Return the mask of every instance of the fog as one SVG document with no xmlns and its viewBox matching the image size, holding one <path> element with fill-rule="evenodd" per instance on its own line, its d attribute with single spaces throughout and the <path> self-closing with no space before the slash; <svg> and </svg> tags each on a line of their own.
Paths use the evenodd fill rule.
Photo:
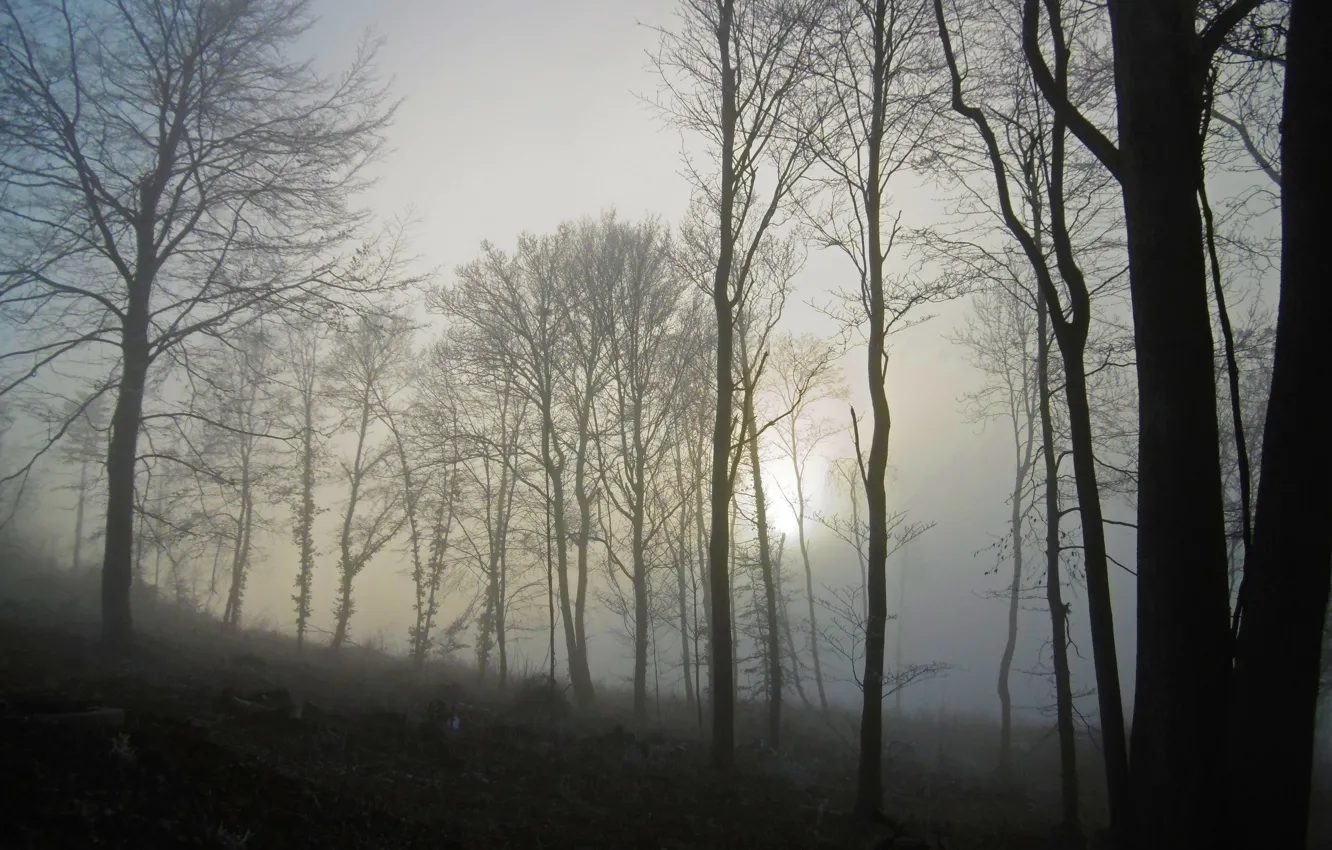
<svg viewBox="0 0 1332 850">
<path fill-rule="evenodd" d="M 355 188 L 336 224 L 354 235 L 317 258 L 315 226 L 291 225 L 280 259 L 258 258 L 237 275 L 305 274 L 322 286 L 346 268 L 379 282 L 344 302 L 320 353 L 329 381 L 317 395 L 330 409 L 315 488 L 307 644 L 337 643 L 339 601 L 355 595 L 345 640 L 407 656 L 412 651 L 420 566 L 437 554 L 423 509 L 419 523 L 390 492 L 407 460 L 394 411 L 423 459 L 417 469 L 455 535 L 444 545 L 435 634 L 429 653 L 495 676 L 486 574 L 490 461 L 499 456 L 520 503 L 508 549 L 514 585 L 504 585 L 509 677 L 545 671 L 553 644 L 557 680 L 575 678 L 560 602 L 570 591 L 546 584 L 554 543 L 540 532 L 551 487 L 538 413 L 516 425 L 512 461 L 492 429 L 478 438 L 468 418 L 498 402 L 501 377 L 489 364 L 521 361 L 524 342 L 504 304 L 545 320 L 575 302 L 588 326 L 616 325 L 595 312 L 624 306 L 610 300 L 542 301 L 540 286 L 506 303 L 498 292 L 555 253 L 618 239 L 651 253 L 682 282 L 669 322 L 697 351 L 665 362 L 643 386 L 674 386 L 647 407 L 672 410 L 668 438 L 640 426 L 652 487 L 634 492 L 626 422 L 625 381 L 603 376 L 586 409 L 600 435 L 578 449 L 576 391 L 558 397 L 550 426 L 560 447 L 570 575 L 576 575 L 578 505 L 572 457 L 588 463 L 593 503 L 585 629 L 589 670 L 596 689 L 631 690 L 635 678 L 632 498 L 647 514 L 651 615 L 647 697 L 681 698 L 707 638 L 681 652 L 681 616 L 705 629 L 703 540 L 713 420 L 691 415 L 697 401 L 676 373 L 696 375 L 716 332 L 709 294 L 718 258 L 715 198 L 700 189 L 716 170 L 716 139 L 680 121 L 656 58 L 688 6 L 667 0 L 467 1 L 459 0 L 317 0 L 317 21 L 290 49 L 324 74 L 344 74 L 376 40 L 375 81 L 399 107 L 382 130 L 383 150 L 347 152 L 347 178 L 308 177 L 316 192 Z M 888 698 L 913 715 L 962 715 L 999 722 L 998 683 L 1009 623 L 1015 454 L 1040 457 L 1034 386 L 1024 385 L 1025 421 L 1009 419 L 964 337 L 987 292 L 1036 292 L 1030 271 L 995 270 L 1022 257 L 995 220 L 989 166 L 961 167 L 972 126 L 960 120 L 946 132 L 928 131 L 887 181 L 887 220 L 900 214 L 901 240 L 887 254 L 886 277 L 936 287 L 887 338 L 886 396 L 892 411 L 886 486 L 888 512 L 921 529 L 887 558 L 886 658 L 890 674 L 916 665 L 930 671 Z M 781 206 L 755 274 L 786 295 L 770 342 L 803 338 L 835 348 L 834 363 L 814 384 L 847 391 L 816 400 L 799 414 L 800 428 L 823 429 L 803 477 L 806 519 L 798 523 L 778 377 L 785 361 L 760 346 L 756 425 L 774 417 L 758 441 L 773 559 L 781 564 L 784 637 L 804 688 L 813 689 L 812 644 L 820 641 L 828 699 L 858 712 L 864 651 L 845 658 L 832 645 L 862 626 L 838 615 L 839 596 L 861 592 L 863 562 L 846 538 L 853 511 L 864 522 L 865 493 L 833 474 L 856 464 L 852 410 L 867 453 L 874 406 L 867 384 L 865 323 L 848 323 L 836 293 L 861 287 L 860 272 L 813 222 L 840 188 L 815 166 Z M 268 465 L 255 494 L 241 598 L 227 601 L 235 530 L 205 544 L 188 498 L 245 511 L 237 497 L 201 495 L 237 478 L 219 432 L 190 431 L 207 417 L 231 416 L 256 384 L 223 366 L 257 327 L 278 375 L 294 365 L 292 349 L 271 346 L 288 320 L 278 307 L 260 321 L 226 319 L 153 363 L 145 410 L 173 423 L 147 425 L 138 449 L 135 578 L 225 620 L 235 604 L 240 628 L 296 635 L 301 552 L 296 521 L 300 473 L 294 414 L 268 412 L 224 432 L 264 431 L 253 452 Z M 1138 623 L 1137 395 L 1127 236 L 1117 186 L 1069 136 L 1073 234 L 1092 288 L 1089 388 L 1107 546 L 1109 593 L 1126 722 L 1134 718 Z M 100 570 L 107 518 L 107 457 L 74 459 L 60 417 L 117 367 L 119 352 L 105 347 L 41 367 L 7 353 L 16 373 L 3 448 L 13 535 L 54 563 L 72 564 L 81 475 L 87 483 L 77 573 Z M 1251 454 L 1258 455 L 1270 379 L 1280 268 L 1281 204 L 1237 137 L 1220 128 L 1206 170 L 1242 365 Z M 1015 724 L 1051 727 L 1056 698 L 1045 582 L 1043 468 L 1032 460 L 1020 487 L 1024 553 L 1016 637 L 1008 679 Z M 1057 432 L 1071 687 L 1080 719 L 1101 734 L 1071 438 Z M 356 431 L 355 314 L 396 310 L 393 390 L 367 388 Z M 1241 569 L 1229 390 L 1220 327 L 1212 317 L 1232 603 Z M 757 577 L 735 599 L 740 695 L 763 703 L 765 619 Z M 751 463 L 737 450 L 736 539 L 749 576 L 760 574 Z M 1255 82 L 1243 105 L 1258 137 L 1246 146 L 1271 152 L 1279 82 Z M 1100 126 L 1114 127 L 1114 90 L 1104 73 L 1077 95 Z M 819 627 L 811 630 L 798 530 L 805 531 Z M 343 586 L 352 530 L 364 537 L 365 562 Z M 14 352 L 33 330 L 15 306 L 5 314 Z M 577 387 L 578 353 L 543 374 Z M 348 486 L 366 471 L 361 514 L 348 516 Z M 1053 376 L 1056 428 L 1066 428 L 1062 372 Z M 1092 21 L 1086 43 L 1108 51 L 1108 23 Z M 733 438 L 746 443 L 742 393 L 737 392 Z M 12 247 L 33 236 L 26 218 L 9 235 Z M 503 376 L 505 394 L 527 379 L 515 366 Z M 107 440 L 111 392 L 93 442 Z M 751 187 L 761 201 L 773 177 L 765 171 Z M 193 258 L 163 268 L 195 275 Z M 948 78 L 942 59 L 931 59 L 933 80 Z M 22 156 L 6 154 L 6 169 L 20 174 Z M 64 269 L 96 268 L 81 255 Z M 298 313 L 311 303 L 281 295 Z M 799 705 L 789 680 L 782 698 Z"/>
</svg>

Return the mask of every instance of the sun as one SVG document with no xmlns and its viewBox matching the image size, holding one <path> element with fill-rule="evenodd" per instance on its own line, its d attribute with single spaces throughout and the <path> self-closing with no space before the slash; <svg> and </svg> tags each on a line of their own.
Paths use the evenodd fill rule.
<svg viewBox="0 0 1332 850">
<path fill-rule="evenodd" d="M 785 535 L 789 539 L 793 539 L 797 536 L 799 529 L 799 523 L 795 512 L 785 499 L 778 493 L 777 498 L 769 500 L 767 512 L 767 520 L 769 526 L 776 535 Z"/>
</svg>

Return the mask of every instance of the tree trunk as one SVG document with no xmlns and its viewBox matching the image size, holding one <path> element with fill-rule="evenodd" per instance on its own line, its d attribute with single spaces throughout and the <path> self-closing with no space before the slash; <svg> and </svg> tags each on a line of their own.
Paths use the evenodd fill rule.
<svg viewBox="0 0 1332 850">
<path fill-rule="evenodd" d="M 812 566 L 805 529 L 806 513 L 802 471 L 797 458 L 797 442 L 794 422 L 791 427 L 791 442 L 797 500 L 796 505 L 798 542 L 804 570 L 805 585 L 810 628 L 810 646 L 814 675 L 819 701 L 820 710 L 824 715 L 828 715 L 828 706 L 819 654 L 817 616 L 812 574 Z M 859 521 L 853 503 L 853 522 Z M 858 551 L 858 557 L 861 561 L 863 578 L 863 553 Z"/>
<path fill-rule="evenodd" d="M 222 623 L 224 629 L 234 631 L 239 628 L 246 572 L 249 564 L 250 536 L 252 517 L 250 466 L 248 451 L 243 451 L 241 473 L 241 496 L 240 513 L 237 519 L 237 536 L 234 550 L 231 580 Z"/>
<path fill-rule="evenodd" d="M 137 440 L 141 421 L 150 352 L 147 335 L 149 282 L 140 286 L 141 296 L 132 299 L 125 321 L 122 343 L 122 372 L 117 400 L 112 419 L 112 430 L 107 459 L 107 506 L 104 561 L 102 575 L 101 599 L 103 640 L 114 649 L 123 649 L 132 644 L 134 637 L 130 595 L 133 576 L 135 497 L 135 473 L 137 458 Z"/>
<path fill-rule="evenodd" d="M 1062 599 L 1060 555 L 1061 551 L 1060 536 L 1061 514 L 1058 469 L 1055 450 L 1049 369 L 1051 356 L 1048 331 L 1048 308 L 1044 297 L 1038 293 L 1038 360 L 1037 369 L 1042 448 L 1045 478 L 1046 548 L 1046 596 L 1050 614 L 1052 633 L 1051 642 L 1056 692 L 1056 713 L 1060 758 L 1062 828 L 1071 846 L 1076 846 L 1082 832 L 1080 822 L 1079 780 L 1076 763 L 1076 732 L 1074 724 L 1071 681 L 1068 659 L 1067 609 Z"/>
<path fill-rule="evenodd" d="M 813 705 L 804 687 L 800 659 L 795 643 L 787 602 L 785 595 L 779 592 L 778 597 L 779 609 L 778 613 L 780 620 L 783 637 L 786 643 L 786 653 L 791 665 L 791 680 L 802 703 L 806 709 L 812 709 Z M 782 557 L 785 550 L 785 535 L 781 536 L 777 551 L 777 556 L 774 563 L 776 575 L 780 578 Z"/>
<path fill-rule="evenodd" d="M 303 421 L 301 449 L 301 497 L 295 531 L 300 553 L 300 564 L 296 583 L 297 591 L 295 600 L 297 607 L 297 650 L 303 650 L 312 605 L 311 595 L 314 567 L 314 551 L 313 530 L 315 510 L 314 493 L 314 400 L 312 395 L 307 395 L 303 400 Z"/>
<path fill-rule="evenodd" d="M 866 589 L 867 593 L 864 673 L 861 680 L 863 693 L 858 772 L 854 808 L 859 818 L 877 818 L 882 800 L 882 758 L 883 692 L 886 620 L 886 567 L 888 546 L 886 482 L 891 416 L 886 390 L 886 317 L 882 220 L 881 150 L 885 131 L 886 93 L 885 71 L 888 53 L 887 2 L 877 0 L 873 12 L 873 61 L 870 127 L 867 139 L 868 173 L 863 183 L 868 275 L 868 326 L 867 371 L 873 421 L 867 467 L 864 471 L 869 532 Z"/>
<path fill-rule="evenodd" d="M 1321 410 L 1332 393 L 1332 369 L 1322 335 L 1332 304 L 1325 259 L 1325 205 L 1332 188 L 1326 141 L 1332 134 L 1328 105 L 1332 96 L 1324 53 L 1332 37 L 1332 9 L 1318 0 L 1294 0 L 1291 4 L 1282 126 L 1282 243 L 1281 288 L 1272 384 L 1263 439 L 1262 468 L 1257 497 L 1252 560 L 1246 562 L 1234 683 L 1233 725 L 1235 793 L 1230 809 L 1238 822 L 1233 847 L 1263 846 L 1301 848 L 1306 846 L 1322 643 L 1332 564 L 1332 541 L 1326 525 L 1332 513 L 1332 449 Z"/>
<path fill-rule="evenodd" d="M 647 661 L 651 629 L 648 593 L 648 581 L 644 532 L 646 507 L 645 502 L 644 484 L 646 472 L 642 448 L 639 444 L 636 455 L 633 514 L 631 518 L 635 625 L 634 715 L 636 722 L 645 722 L 647 718 L 647 695 L 646 691 Z"/>
<path fill-rule="evenodd" d="M 997 690 L 1001 706 L 1001 734 L 998 771 L 1000 777 L 1006 780 L 1011 777 L 1012 708 L 1009 680 L 1017 642 L 1021 583 L 1023 565 L 1022 532 L 1022 498 L 1025 488 L 1025 481 L 1031 461 L 1032 436 L 1029 432 L 1025 459 L 1019 444 L 1013 491 L 1011 495 L 1012 505 L 1010 528 L 1013 555 L 1012 576 L 1009 589 L 1009 604 L 1005 644 L 1000 664 Z M 1019 424 L 1015 418 L 1013 423 L 1015 435 L 1018 431 Z"/>
<path fill-rule="evenodd" d="M 782 689 L 782 658 L 777 598 L 777 578 L 774 574 L 770 548 L 766 504 L 758 447 L 757 424 L 753 401 L 754 390 L 752 369 L 744 339 L 741 344 L 746 385 L 744 413 L 744 432 L 747 436 L 749 458 L 755 495 L 756 529 L 758 537 L 760 574 L 763 585 L 766 618 L 765 641 L 766 645 L 768 713 L 768 745 L 776 749 L 780 744 Z"/>
<path fill-rule="evenodd" d="M 354 578 L 358 568 L 351 551 L 353 524 L 364 476 L 365 446 L 370 424 L 370 387 L 367 383 L 361 402 L 361 414 L 357 436 L 357 443 L 351 473 L 349 500 L 344 515 L 340 537 L 340 591 L 335 610 L 335 630 L 330 647 L 333 652 L 339 651 L 348 636 L 349 619 L 354 609 L 352 594 Z"/>
<path fill-rule="evenodd" d="M 88 464 L 85 460 L 80 466 L 80 479 L 76 511 L 74 539 L 73 541 L 72 572 L 78 572 L 81 562 L 81 555 L 83 538 L 84 514 L 87 491 L 87 470 Z"/>
<path fill-rule="evenodd" d="M 727 769 L 733 762 L 734 738 L 734 684 L 728 556 L 729 543 L 727 514 L 731 499 L 729 472 L 733 391 L 733 321 L 730 290 L 735 234 L 733 219 L 736 181 L 735 153 L 737 113 L 736 94 L 736 72 L 731 65 L 731 34 L 734 0 L 721 0 L 717 35 L 721 83 L 721 171 L 719 209 L 720 245 L 712 292 L 718 334 L 715 370 L 716 406 L 712 442 L 709 566 L 712 603 L 710 622 L 710 665 L 713 705 L 711 763 L 714 768 Z"/>
<path fill-rule="evenodd" d="M 348 638 L 348 626 L 353 607 L 353 573 L 344 570 L 339 585 L 339 599 L 335 630 L 330 646 L 333 651 L 339 651 Z"/>
<path fill-rule="evenodd" d="M 585 647 L 579 642 L 573 610 L 573 600 L 569 579 L 568 549 L 569 533 L 565 512 L 566 504 L 562 465 L 556 463 L 553 444 L 556 438 L 550 399 L 546 397 L 543 401 L 544 411 L 543 434 L 543 455 L 549 482 L 550 508 L 555 540 L 555 570 L 558 586 L 558 601 L 565 640 L 570 679 L 576 700 L 580 706 L 590 705 L 595 697 Z"/>
<path fill-rule="evenodd" d="M 589 375 L 583 398 L 583 409 L 580 413 L 578 457 L 575 466 L 574 494 L 579 510 L 579 527 L 577 540 L 576 583 L 573 604 L 573 623 L 575 640 L 578 648 L 580 676 L 584 679 L 582 694 L 575 690 L 581 705 L 589 705 L 595 698 L 587 655 L 587 640 L 585 626 L 585 617 L 589 570 L 588 561 L 592 530 L 592 497 L 587 488 L 586 459 L 591 440 L 590 425 L 592 419 L 591 412 L 596 398 L 592 379 Z"/>
<path fill-rule="evenodd" d="M 1138 511 L 1138 646 L 1135 708 L 1131 746 L 1134 834 L 1118 838 L 1140 848 L 1219 845 L 1225 828 L 1213 812 L 1226 792 L 1225 706 L 1228 700 L 1229 650 L 1225 539 L 1211 325 L 1195 176 L 1201 173 L 1199 130 L 1202 81 L 1193 7 L 1182 3 L 1145 3 L 1112 0 L 1110 7 L 1118 104 L 1122 183 L 1135 335 L 1140 411 Z M 1084 527 L 1093 521 L 1082 504 Z"/>
<path fill-rule="evenodd" d="M 688 541 L 690 532 L 689 501 L 684 479 L 681 447 L 677 441 L 674 450 L 674 458 L 676 485 L 680 495 L 678 536 L 675 560 L 677 587 L 677 598 L 681 644 L 681 666 L 683 679 L 685 686 L 686 706 L 694 707 L 696 698 L 691 672 L 689 613 L 686 571 L 690 553 Z"/>
</svg>

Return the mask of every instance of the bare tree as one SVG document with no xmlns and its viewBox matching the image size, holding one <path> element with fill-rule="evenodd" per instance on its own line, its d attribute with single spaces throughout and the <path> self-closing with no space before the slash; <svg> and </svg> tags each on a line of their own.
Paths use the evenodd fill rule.
<svg viewBox="0 0 1332 850">
<path fill-rule="evenodd" d="M 338 338 L 328 361 L 328 394 L 342 417 L 341 430 L 351 435 L 353 449 L 351 458 L 338 460 L 348 493 L 339 532 L 338 591 L 331 648 L 337 652 L 348 639 L 350 618 L 354 610 L 353 581 L 401 529 L 406 520 L 402 492 L 387 470 L 393 459 L 393 443 L 377 440 L 377 398 L 410 356 L 412 324 L 399 314 L 364 314 Z"/>
<path fill-rule="evenodd" d="M 629 564 L 627 568 L 612 547 L 607 550 L 614 566 L 631 582 L 633 597 L 634 717 L 642 722 L 647 716 L 647 667 L 651 621 L 649 609 L 649 561 L 671 519 L 675 504 L 665 505 L 654 495 L 664 483 L 677 393 L 685 374 L 682 366 L 689 354 L 687 346 L 694 341 L 678 326 L 688 283 L 676 275 L 670 262 L 671 244 L 660 223 L 650 220 L 634 226 L 604 221 L 601 268 L 615 273 L 595 275 L 599 284 L 592 289 L 591 310 L 604 325 L 599 332 L 607 340 L 610 393 L 605 417 L 612 423 L 600 464 L 608 503 L 629 525 Z"/>
<path fill-rule="evenodd" d="M 308 320 L 288 325 L 278 346 L 285 367 L 274 378 L 284 395 L 288 423 L 298 435 L 294 466 L 299 486 L 290 488 L 286 495 L 292 506 L 292 539 L 299 551 L 299 563 L 295 581 L 296 639 L 298 648 L 303 650 L 312 612 L 312 589 L 317 551 L 314 532 L 315 518 L 322 512 L 315 500 L 316 487 L 324 478 L 326 411 L 321 384 L 325 373 L 324 361 L 329 343 L 327 326 Z"/>
<path fill-rule="evenodd" d="M 864 334 L 867 345 L 867 372 L 873 419 L 867 458 L 859 459 L 861 485 L 866 489 L 868 529 L 866 647 L 859 763 L 855 808 L 860 817 L 877 817 L 881 803 L 883 670 L 886 621 L 887 498 L 885 485 L 892 415 L 885 383 L 890 334 L 922 319 L 911 315 L 927 304 L 953 297 L 957 293 L 949 280 L 924 279 L 912 272 L 891 276 L 886 265 L 899 232 L 898 219 L 889 214 L 888 184 L 915 154 L 931 126 L 932 63 L 928 33 L 928 7 L 919 0 L 878 0 L 836 4 L 837 22 L 823 44 L 820 95 L 831 107 L 817 149 L 827 191 L 825 207 L 806 211 L 823 244 L 845 253 L 859 275 L 859 287 L 845 295 L 842 318 L 848 327 Z"/>
<path fill-rule="evenodd" d="M 1023 547 L 1027 497 L 1031 487 L 1031 475 L 1036 459 L 1039 394 L 1035 311 L 1011 291 L 987 288 L 973 297 L 973 312 L 953 341 L 966 347 L 971 363 L 986 377 L 982 387 L 966 396 L 968 419 L 981 423 L 998 418 L 1007 419 L 1014 453 L 1014 475 L 1011 493 L 1008 539 L 1013 563 L 1007 592 L 1008 612 L 1005 644 L 999 667 L 998 689 L 1001 711 L 999 774 L 1006 778 L 1011 776 L 1012 707 L 1009 682 L 1017 641 L 1024 564 Z"/>
<path fill-rule="evenodd" d="M 811 384 L 807 382 L 810 372 L 806 364 L 823 362 L 830 368 L 835 361 L 835 350 L 828 342 L 809 335 L 799 337 L 787 335 L 778 340 L 774 357 L 775 393 L 781 406 L 792 411 L 784 427 L 776 431 L 776 439 L 792 465 L 795 494 L 782 493 L 795 515 L 797 538 L 804 574 L 805 595 L 808 606 L 810 650 L 820 709 L 826 716 L 828 705 L 819 650 L 819 632 L 809 543 L 806 531 L 808 500 L 805 489 L 809 462 L 821 444 L 837 432 L 827 420 L 816 418 L 816 406 L 821 402 L 846 399 L 846 386 L 826 368 L 821 380 Z M 858 524 L 858 506 L 853 503 L 854 522 Z M 863 556 L 863 549 L 857 546 L 858 555 Z"/>
<path fill-rule="evenodd" d="M 663 110 L 676 125 L 703 135 L 715 147 L 710 153 L 718 173 L 692 171 L 693 180 L 719 226 L 711 291 L 717 323 L 716 404 L 712 453 L 709 564 L 712 606 L 709 627 L 713 705 L 712 763 L 720 769 L 731 765 L 734 744 L 733 655 L 729 593 L 727 508 L 730 502 L 733 456 L 733 354 L 735 317 L 746 301 L 753 259 L 779 214 L 785 210 L 809 165 L 808 109 L 802 94 L 810 81 L 816 29 L 825 4 L 822 0 L 681 0 L 679 28 L 661 32 L 661 46 L 653 61 L 667 87 Z"/>
<path fill-rule="evenodd" d="M 346 74 L 329 79 L 286 57 L 311 24 L 308 0 L 220 3 L 209 0 L 127 0 L 115 3 L 35 2 L 0 4 L 0 169 L 8 188 L 0 213 L 5 245 L 0 255 L 0 309 L 25 323 L 31 344 L 9 350 L 4 359 L 19 376 L 0 385 L 3 394 L 76 351 L 109 344 L 120 364 L 107 468 L 108 498 L 103 585 L 104 638 L 119 646 L 133 639 L 129 595 L 132 576 L 136 452 L 149 371 L 198 335 L 222 336 L 265 312 L 309 306 L 367 288 L 366 276 L 332 254 L 363 217 L 346 200 L 367 183 L 361 168 L 381 152 L 381 134 L 393 111 L 373 73 L 374 50 L 363 50 Z"/>
<path fill-rule="evenodd" d="M 985 106 L 999 115 L 1006 129 L 1002 144 L 985 109 L 966 102 L 975 93 L 966 89 L 941 0 L 934 0 L 935 13 L 951 79 L 953 111 L 972 124 L 982 138 L 1000 216 L 1034 272 L 1062 357 L 1088 588 L 1088 595 L 1112 833 L 1121 837 L 1128 824 L 1128 756 L 1109 583 L 1109 570 L 1085 360 L 1094 292 L 1084 264 L 1088 254 L 1079 250 L 1077 208 L 1070 215 L 1065 202 L 1075 194 L 1066 181 L 1085 175 L 1078 196 L 1095 196 L 1097 172 L 1083 168 L 1073 171 L 1065 145 L 1067 130 L 1063 115 L 1031 96 L 1037 85 L 1035 73 L 1025 83 L 1007 85 L 1002 96 L 992 96 Z M 1061 91 L 1069 91 L 1070 64 L 1067 53 L 1062 51 L 1056 78 Z M 1097 88 L 1089 84 L 1079 90 L 1094 106 Z M 1056 254 L 1052 263 L 1042 240 L 1048 232 Z M 1011 56 L 1013 48 L 999 38 L 1001 56 Z M 1026 211 L 1013 203 L 1013 184 Z M 1061 27 L 1056 38 L 1062 41 L 1067 35 Z"/>
<path fill-rule="evenodd" d="M 216 455 L 213 468 L 230 480 L 235 501 L 231 575 L 222 619 L 224 628 L 235 630 L 240 626 L 245 586 L 252 561 L 256 526 L 264 524 L 256 516 L 256 503 L 263 487 L 272 479 L 271 446 L 265 435 L 271 431 L 275 419 L 270 382 L 274 365 L 269 336 L 261 329 L 242 335 L 221 352 L 218 373 L 204 390 L 212 399 L 205 409 L 216 407 L 204 435 L 205 455 Z"/>
<path fill-rule="evenodd" d="M 573 446 L 562 438 L 570 394 L 579 401 L 572 412 L 575 420 L 584 421 L 584 404 L 589 405 L 599 382 L 598 367 L 573 370 L 575 382 L 581 377 L 581 390 L 570 391 L 570 377 L 566 369 L 579 360 L 573 344 L 580 311 L 568 286 L 570 240 L 567 226 L 558 233 L 541 237 L 525 234 L 519 237 L 517 250 L 512 256 L 484 243 L 481 258 L 457 269 L 458 283 L 451 289 L 436 294 L 437 306 L 460 322 L 456 330 L 461 354 L 474 362 L 475 371 L 512 374 L 514 389 L 524 395 L 540 422 L 539 446 L 523 445 L 524 452 L 534 455 L 542 467 L 540 476 L 521 475 L 519 480 L 549 503 L 552 524 L 551 595 L 558 581 L 558 603 L 573 687 L 579 704 L 589 704 L 595 696 L 588 664 L 584 616 L 586 572 L 574 577 L 575 587 L 570 586 L 569 545 L 572 537 L 567 512 L 570 471 L 577 477 L 590 447 L 590 432 L 577 427 Z M 576 566 L 585 570 L 585 559 L 579 557 Z"/>
<path fill-rule="evenodd" d="M 1070 98 L 1067 74 L 1070 51 L 1059 4 L 1024 0 L 1023 43 L 1032 75 L 1059 119 L 1119 182 L 1123 197 L 1136 344 L 1141 422 L 1138 492 L 1138 658 L 1132 743 L 1133 832 L 1117 822 L 1117 843 L 1143 847 L 1222 842 L 1224 827 L 1206 815 L 1226 793 L 1224 749 L 1215 745 L 1226 733 L 1226 712 L 1217 709 L 1229 699 L 1231 650 L 1223 508 L 1206 263 L 1198 196 L 1202 174 L 1202 124 L 1210 59 L 1260 0 L 1241 0 L 1228 4 L 1140 4 L 1117 1 L 1108 5 L 1117 96 L 1118 142 L 1113 142 Z M 1048 66 L 1046 51 L 1053 50 L 1055 68 Z"/>
<path fill-rule="evenodd" d="M 481 576 L 483 600 L 476 641 L 478 674 L 483 680 L 492 664 L 492 652 L 499 688 L 506 687 L 509 679 L 508 650 L 511 604 L 523 586 L 514 580 L 510 565 L 510 539 L 521 456 L 520 442 L 525 432 L 529 406 L 525 395 L 514 386 L 514 376 L 508 373 L 492 374 L 469 374 L 460 390 L 464 395 L 460 433 L 477 446 L 476 456 L 465 465 L 466 482 L 459 520 L 460 543 Z"/>
</svg>

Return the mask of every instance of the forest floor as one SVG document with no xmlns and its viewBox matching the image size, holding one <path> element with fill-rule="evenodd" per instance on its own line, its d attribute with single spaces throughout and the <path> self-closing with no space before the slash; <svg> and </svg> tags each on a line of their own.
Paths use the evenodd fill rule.
<svg viewBox="0 0 1332 850">
<path fill-rule="evenodd" d="M 138 646 L 127 655 L 111 656 L 100 647 L 94 621 L 50 624 L 59 611 L 0 599 L 0 815 L 6 847 L 48 850 L 97 847 L 330 848 L 937 848 L 1043 848 L 1051 846 L 1049 822 L 1014 792 L 949 781 L 888 788 L 897 816 L 909 822 L 902 832 L 855 823 L 846 813 L 853 760 L 782 755 L 752 744 L 738 749 L 735 768 L 725 776 L 709 769 L 703 738 L 634 726 L 608 713 L 565 712 L 545 688 L 470 695 L 438 665 L 417 676 L 400 660 L 351 651 L 332 659 L 324 649 L 296 655 L 289 639 L 271 635 L 218 635 L 216 625 L 164 628 L 141 615 Z M 94 706 L 120 708 L 103 725 L 35 722 L 33 715 Z"/>
</svg>

